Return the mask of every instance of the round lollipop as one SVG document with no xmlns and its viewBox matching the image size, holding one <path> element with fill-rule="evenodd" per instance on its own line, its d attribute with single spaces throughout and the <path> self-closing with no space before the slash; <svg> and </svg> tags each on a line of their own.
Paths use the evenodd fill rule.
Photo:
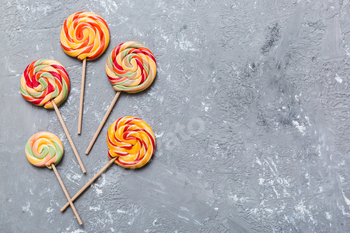
<svg viewBox="0 0 350 233">
<path fill-rule="evenodd" d="M 58 108 L 66 99 L 68 95 L 70 87 L 70 82 L 68 74 L 62 64 L 54 60 L 46 59 L 41 59 L 31 63 L 25 70 L 21 78 L 20 85 L 20 90 L 22 95 L 26 100 L 35 105 L 50 109 L 54 108 L 66 135 L 83 172 L 86 172 L 83 164 L 77 151 L 59 111 Z"/>
<path fill-rule="evenodd" d="M 110 35 L 109 34 L 109 29 L 106 22 L 99 16 L 95 13 L 82 11 L 83 12 L 78 12 L 71 15 L 66 19 L 61 30 L 60 39 L 62 48 L 65 53 L 70 56 L 76 57 L 83 62 L 82 75 L 81 89 L 80 102 L 79 117 L 78 128 L 78 134 L 82 133 L 81 132 L 81 128 L 83 107 L 83 103 L 85 80 L 86 60 L 93 60 L 99 57 L 106 49 L 108 47 Z"/>
<path fill-rule="evenodd" d="M 61 160 L 64 152 L 63 146 L 61 140 L 55 135 L 49 132 L 39 132 L 30 137 L 26 144 L 25 149 L 25 153 L 27 158 L 32 165 L 39 167 L 46 167 L 50 169 L 53 169 L 60 184 L 63 190 L 68 201 L 69 205 L 71 205 L 73 211 L 80 225 L 82 224 L 82 222 L 68 193 L 57 171 L 56 166 Z"/>
<path fill-rule="evenodd" d="M 107 75 L 114 88 L 117 92 L 111 104 L 97 130 L 85 153 L 88 154 L 90 151 L 102 128 L 114 106 L 122 90 L 129 93 L 136 93 L 144 90 L 151 85 L 156 75 L 156 61 L 151 51 L 143 45 L 137 42 L 130 41 L 121 44 L 114 49 L 109 55 L 106 62 L 106 66 L 105 66 Z"/>
<path fill-rule="evenodd" d="M 150 126 L 139 118 L 127 116 L 128 117 L 123 117 L 113 123 L 109 128 L 107 135 L 107 144 L 109 149 L 108 154 L 110 160 L 87 184 L 72 198 L 72 202 L 93 183 L 113 162 L 123 167 L 132 169 L 136 168 L 140 168 L 147 164 L 152 157 L 155 149 L 155 136 Z M 69 203 L 60 209 L 63 211 L 68 207 Z"/>
</svg>

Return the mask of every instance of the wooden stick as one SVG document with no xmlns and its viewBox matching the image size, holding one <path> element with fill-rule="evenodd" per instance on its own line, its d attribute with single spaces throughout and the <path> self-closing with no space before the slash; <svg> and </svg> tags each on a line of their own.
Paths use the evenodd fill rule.
<svg viewBox="0 0 350 233">
<path fill-rule="evenodd" d="M 97 138 L 108 117 L 114 106 L 121 92 L 117 92 L 110 106 L 105 115 L 96 132 L 87 149 L 85 153 L 85 154 L 89 154 L 89 153 Z"/>
<path fill-rule="evenodd" d="M 80 102 L 79 114 L 78 127 L 78 133 L 80 136 L 81 132 L 82 119 L 83 111 L 83 103 L 84 95 L 85 79 L 86 63 L 86 57 L 83 61 L 82 76 L 81 85 Z"/>
<path fill-rule="evenodd" d="M 77 219 L 80 225 L 82 225 L 82 222 L 79 216 L 71 199 L 70 198 L 70 197 L 62 181 L 56 168 L 54 164 L 51 164 L 52 167 L 60 184 L 67 199 Z"/>
<path fill-rule="evenodd" d="M 54 101 L 52 101 L 54 108 L 62 126 L 70 144 L 76 157 L 81 168 L 84 174 L 85 173 L 86 173 L 85 167 L 84 166 L 77 151 L 73 142 L 71 138 L 67 128 L 59 111 L 57 106 Z"/>
<path fill-rule="evenodd" d="M 109 167 L 117 158 L 118 157 L 116 157 L 112 159 L 95 175 L 79 192 L 70 200 L 75 201 L 91 184 Z M 61 209 L 61 213 L 62 212 L 68 207 L 70 203 L 66 203 Z"/>
</svg>

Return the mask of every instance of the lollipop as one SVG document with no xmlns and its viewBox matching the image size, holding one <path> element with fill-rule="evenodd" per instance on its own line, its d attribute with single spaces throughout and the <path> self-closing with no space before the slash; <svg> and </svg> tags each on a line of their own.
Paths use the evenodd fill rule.
<svg viewBox="0 0 350 233">
<path fill-rule="evenodd" d="M 86 60 L 93 60 L 99 57 L 106 49 L 109 43 L 109 29 L 106 22 L 99 16 L 95 13 L 87 12 L 81 11 L 83 12 L 78 12 L 71 15 L 66 19 L 61 30 L 60 39 L 62 48 L 65 53 L 70 56 L 75 57 L 83 61 L 80 102 L 78 129 L 78 134 L 81 134 L 81 129 L 82 115 L 84 91 L 85 80 Z"/>
<path fill-rule="evenodd" d="M 123 167 L 133 169 L 143 167 L 152 158 L 155 148 L 155 138 L 152 130 L 150 126 L 139 118 L 133 117 L 123 117 L 113 123 L 109 128 L 107 135 L 107 144 L 109 149 L 108 154 L 110 160 L 87 184 L 72 198 L 72 202 L 93 183 L 113 162 Z M 69 203 L 60 209 L 62 212 L 68 207 Z"/>
<path fill-rule="evenodd" d="M 25 70 L 21 78 L 20 85 L 20 90 L 22 95 L 26 100 L 35 105 L 40 106 L 44 106 L 44 108 L 50 109 L 54 108 L 63 128 L 81 168 L 84 173 L 86 172 L 83 164 L 72 140 L 65 124 L 58 109 L 58 108 L 67 97 L 69 92 L 70 87 L 70 83 L 68 74 L 64 67 L 58 62 L 54 60 L 46 59 L 41 59 L 31 63 Z"/>
<path fill-rule="evenodd" d="M 122 90 L 129 93 L 136 93 L 144 90 L 151 85 L 156 75 L 156 61 L 151 51 L 143 45 L 137 42 L 130 41 L 121 44 L 114 49 L 109 55 L 106 62 L 106 66 L 105 66 L 107 75 L 114 88 L 117 92 L 111 104 L 97 130 L 85 153 L 88 154 L 92 147 L 116 102 Z"/>
<path fill-rule="evenodd" d="M 155 146 L 155 138 L 152 130 L 150 126 L 139 118 L 131 117 L 123 117 L 118 120 L 112 124 L 109 128 L 107 135 L 107 144 L 109 149 L 108 154 L 111 159 L 116 158 L 115 163 L 123 167 L 128 168 L 139 168 L 145 165 L 151 158 L 154 152 Z"/>
<path fill-rule="evenodd" d="M 30 137 L 26 144 L 25 149 L 25 153 L 27 158 L 32 165 L 39 167 L 46 167 L 50 169 L 53 169 L 60 184 L 70 205 L 71 205 L 73 211 L 80 225 L 82 224 L 82 222 L 68 193 L 57 171 L 56 166 L 61 160 L 64 152 L 63 146 L 61 140 L 55 135 L 49 132 L 39 132 Z"/>
</svg>

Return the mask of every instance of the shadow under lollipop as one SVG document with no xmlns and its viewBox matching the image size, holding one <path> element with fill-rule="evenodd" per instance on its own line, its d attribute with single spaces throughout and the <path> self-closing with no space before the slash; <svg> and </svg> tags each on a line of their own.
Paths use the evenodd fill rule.
<svg viewBox="0 0 350 233">
<path fill-rule="evenodd" d="M 71 205 L 73 211 L 80 225 L 83 224 L 68 193 L 62 181 L 56 168 L 56 166 L 61 160 L 63 156 L 64 151 L 62 143 L 60 139 L 55 135 L 49 132 L 42 131 L 44 132 L 39 132 L 30 137 L 26 144 L 25 149 L 25 153 L 27 158 L 32 165 L 39 167 L 46 167 L 50 169 L 53 169 L 56 176 L 70 205 Z"/>
</svg>

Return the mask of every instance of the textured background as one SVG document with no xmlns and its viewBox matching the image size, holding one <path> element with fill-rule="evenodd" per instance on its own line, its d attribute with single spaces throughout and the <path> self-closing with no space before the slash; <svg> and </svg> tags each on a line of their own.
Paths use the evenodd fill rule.
<svg viewBox="0 0 350 233">
<path fill-rule="evenodd" d="M 85 1 L 28 1 L 24 0 L 10 1 L 1 0 L 0 45 L 0 96 L 1 100 L 0 123 L 0 232 L 57 232 L 72 233 L 95 232 L 350 232 L 350 149 L 349 88 L 350 26 L 349 22 L 350 0 L 305 0 L 215 1 L 207 0 L 175 1 L 157 0 L 153 1 L 107 0 Z M 108 162 L 105 138 L 108 126 L 117 119 L 127 115 L 140 117 L 153 128 L 157 139 L 157 148 L 154 158 L 147 167 L 133 171 L 113 165 L 74 203 L 84 224 L 79 226 L 70 208 L 62 214 L 60 210 L 66 199 L 52 171 L 35 167 L 28 163 L 24 153 L 24 146 L 28 138 L 36 132 L 46 130 L 54 133 L 62 139 L 65 147 L 65 156 L 57 168 L 71 196 L 75 194 L 94 174 Z M 141 42 L 151 49 L 157 60 L 158 73 L 154 84 L 144 92 L 137 94 L 122 94 L 117 103 L 90 154 L 86 156 L 84 152 L 115 94 L 105 74 L 104 65 L 108 54 L 116 45 L 129 40 Z M 55 112 L 34 106 L 25 101 L 19 93 L 20 76 L 28 64 L 40 58 L 56 59 L 65 66 L 71 78 L 72 87 L 67 101 L 59 108 L 87 170 L 87 175 L 82 174 Z M 64 54 L 59 43 L 59 33 L 65 19 L 71 14 L 80 10 L 92 11 L 103 17 L 109 25 L 111 36 L 110 45 L 102 57 L 87 64 L 83 127 L 81 136 L 76 135 L 81 73 L 81 62 Z"/>
</svg>

